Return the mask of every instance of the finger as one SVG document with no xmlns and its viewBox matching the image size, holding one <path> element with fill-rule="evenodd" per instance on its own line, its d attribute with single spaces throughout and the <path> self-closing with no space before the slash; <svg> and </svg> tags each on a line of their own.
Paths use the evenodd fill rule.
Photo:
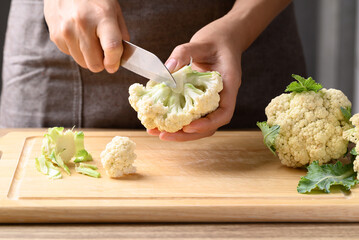
<svg viewBox="0 0 359 240">
<path fill-rule="evenodd" d="M 79 46 L 79 42 L 77 38 L 75 36 L 74 32 L 69 30 L 67 33 L 68 34 L 63 34 L 66 45 L 69 53 L 78 64 L 83 68 L 87 68 L 87 66 L 82 53 Z"/>
<path fill-rule="evenodd" d="M 61 51 L 69 55 L 70 53 L 65 40 L 64 38 L 67 36 L 72 35 L 71 31 L 73 30 L 66 25 L 62 25 L 59 29 L 54 30 L 49 27 L 49 36 L 51 41 L 55 43 L 55 44 L 59 49 Z"/>
<path fill-rule="evenodd" d="M 179 142 L 184 141 L 189 141 L 196 140 L 207 137 L 212 136 L 215 132 L 217 130 L 210 130 L 210 131 L 203 133 L 186 133 L 182 131 L 179 131 L 175 133 L 161 132 L 159 136 L 160 139 L 166 141 L 175 141 Z"/>
<path fill-rule="evenodd" d="M 68 55 L 70 55 L 70 52 L 67 46 L 65 41 L 63 40 L 56 40 L 58 41 L 54 42 L 60 51 Z"/>
<path fill-rule="evenodd" d="M 68 55 L 70 54 L 69 50 L 64 39 L 60 37 L 55 36 L 52 34 L 50 34 L 50 40 L 55 43 L 55 44 L 59 50 Z"/>
<path fill-rule="evenodd" d="M 117 19 L 111 18 L 107 18 L 100 22 L 97 28 L 97 35 L 100 40 L 100 43 L 103 50 L 104 56 L 104 67 L 109 73 L 113 73 L 117 71 L 119 67 L 120 61 L 123 51 L 122 40 L 122 36 Z"/>
<path fill-rule="evenodd" d="M 175 65 L 175 67 L 169 71 L 173 72 L 176 71 L 185 65 L 189 64 L 192 58 L 193 61 L 201 63 L 202 62 L 207 62 L 211 61 L 211 57 L 215 55 L 210 49 L 212 49 L 208 44 L 198 43 L 187 43 L 178 46 L 174 49 L 165 65 Z M 176 61 L 175 63 L 173 62 Z"/>
<path fill-rule="evenodd" d="M 82 53 L 87 66 L 90 71 L 95 72 L 99 72 L 103 70 L 104 70 L 103 59 L 103 54 L 102 49 L 100 43 L 98 39 L 95 35 L 88 36 L 86 35 L 82 35 L 80 41 L 80 49 Z"/>
<path fill-rule="evenodd" d="M 184 127 L 183 131 L 187 133 L 204 133 L 208 131 L 208 129 L 217 129 L 220 127 L 229 123 L 233 115 L 233 111 L 229 111 L 226 109 L 222 108 L 218 108 L 217 110 L 211 113 L 204 117 L 194 121 L 190 124 Z"/>
<path fill-rule="evenodd" d="M 147 129 L 147 133 L 150 135 L 155 136 L 159 136 L 161 132 L 162 131 L 160 131 L 156 128 L 154 129 Z"/>
<path fill-rule="evenodd" d="M 204 117 L 194 121 L 188 125 L 183 128 L 183 131 L 189 133 L 201 133 L 206 132 L 210 129 L 217 129 L 220 127 L 229 123 L 234 113 L 236 102 L 237 97 L 238 89 L 240 85 L 240 73 L 233 71 L 226 71 L 229 73 L 223 75 L 223 89 L 220 93 L 220 99 L 219 108 L 214 111 L 215 112 L 210 113 Z"/>
<path fill-rule="evenodd" d="M 130 41 L 130 37 L 128 29 L 120 7 L 119 5 L 119 8 L 117 16 L 118 22 L 122 36 L 122 39 L 128 41 Z"/>
</svg>

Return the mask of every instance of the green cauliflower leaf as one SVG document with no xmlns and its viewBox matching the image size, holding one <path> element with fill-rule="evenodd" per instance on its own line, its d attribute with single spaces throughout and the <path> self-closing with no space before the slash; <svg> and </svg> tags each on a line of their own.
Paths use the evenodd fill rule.
<svg viewBox="0 0 359 240">
<path fill-rule="evenodd" d="M 330 193 L 330 187 L 334 185 L 338 185 L 343 186 L 346 190 L 350 190 L 352 187 L 358 183 L 357 177 L 357 173 L 354 172 L 352 163 L 344 165 L 339 161 L 334 164 L 323 164 L 321 167 L 318 162 L 319 161 L 314 161 L 307 167 L 308 171 L 307 175 L 302 177 L 301 178 L 297 187 L 297 191 L 300 193 L 308 193 L 315 189 L 321 190 L 327 193 Z"/>
<path fill-rule="evenodd" d="M 340 107 L 340 109 L 345 119 L 348 123 L 350 123 L 350 119 L 352 116 L 351 111 L 351 107 L 343 108 L 345 107 Z"/>
<path fill-rule="evenodd" d="M 275 140 L 277 136 L 279 133 L 280 127 L 279 125 L 275 125 L 271 127 L 268 125 L 266 121 L 262 122 L 257 122 L 257 126 L 261 129 L 264 139 L 264 143 L 274 155 L 276 151 L 275 144 Z"/>
<path fill-rule="evenodd" d="M 296 80 L 289 84 L 285 90 L 285 92 L 295 92 L 299 93 L 301 92 L 312 91 L 317 92 L 321 89 L 323 88 L 321 84 L 315 82 L 315 80 L 311 77 L 310 77 L 306 79 L 298 75 L 292 74 L 292 77 Z"/>
</svg>

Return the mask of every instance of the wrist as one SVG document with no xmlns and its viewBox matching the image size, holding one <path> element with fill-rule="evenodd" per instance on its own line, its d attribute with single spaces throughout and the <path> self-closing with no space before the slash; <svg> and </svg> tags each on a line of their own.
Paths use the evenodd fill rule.
<svg viewBox="0 0 359 240">
<path fill-rule="evenodd" d="M 241 52 L 245 51 L 250 44 L 251 42 L 250 31 L 251 31 L 250 27 L 247 23 L 246 18 L 242 15 L 237 15 L 236 13 L 230 12 L 224 16 L 220 19 L 225 29 L 225 33 L 230 43 L 236 50 Z"/>
<path fill-rule="evenodd" d="M 231 37 L 236 44 L 242 52 L 245 51 L 260 34 L 270 23 L 290 2 L 290 0 L 274 0 L 270 1 L 266 0 L 244 0 L 242 1 L 236 1 L 233 7 L 223 18 L 223 20 L 227 26 L 231 29 L 230 32 Z"/>
</svg>

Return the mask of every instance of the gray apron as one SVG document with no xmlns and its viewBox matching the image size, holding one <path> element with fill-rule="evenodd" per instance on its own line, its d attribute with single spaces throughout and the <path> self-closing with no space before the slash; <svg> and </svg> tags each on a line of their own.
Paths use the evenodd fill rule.
<svg viewBox="0 0 359 240">
<path fill-rule="evenodd" d="M 94 73 L 79 67 L 72 58 L 60 52 L 50 40 L 43 15 L 43 0 L 12 0 L 5 43 L 3 67 L 3 82 L 0 111 L 0 127 L 47 127 L 58 126 L 73 127 L 124 128 L 143 128 L 134 111 L 128 103 L 128 87 L 135 82 L 145 83 L 146 80 L 122 68 L 114 75 L 106 72 Z M 280 94 L 291 80 L 290 75 L 293 73 L 305 75 L 305 66 L 303 54 L 298 34 L 292 4 L 278 16 L 243 55 L 242 62 L 243 75 L 241 87 L 239 91 L 235 113 L 231 123 L 223 128 L 254 128 L 256 121 L 265 119 L 264 108 L 274 96 Z M 210 22 L 226 14 L 233 7 L 234 0 L 184 0 L 178 1 L 158 0 L 119 0 L 129 30 L 132 42 L 158 55 L 164 62 L 175 47 L 180 44 L 188 42 L 194 33 Z"/>
</svg>

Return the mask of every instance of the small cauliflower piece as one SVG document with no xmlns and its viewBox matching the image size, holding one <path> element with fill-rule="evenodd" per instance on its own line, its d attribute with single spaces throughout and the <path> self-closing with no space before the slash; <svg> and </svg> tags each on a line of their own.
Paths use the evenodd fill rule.
<svg viewBox="0 0 359 240">
<path fill-rule="evenodd" d="M 359 114 L 354 114 L 350 119 L 351 122 L 354 126 L 355 127 L 348 130 L 343 133 L 343 138 L 357 145 L 355 147 L 351 152 L 352 154 L 356 156 L 354 161 L 353 164 L 353 168 L 355 172 L 359 172 L 359 155 L 358 157 L 359 149 L 359 143 L 358 145 L 359 139 Z M 359 173 L 357 176 L 357 179 L 359 179 Z"/>
<path fill-rule="evenodd" d="M 115 136 L 111 142 L 106 145 L 106 149 L 100 154 L 101 161 L 106 172 L 110 177 L 115 178 L 121 177 L 125 174 L 130 174 L 136 172 L 136 168 L 132 165 L 137 156 L 134 152 L 136 145 L 134 142 L 127 137 Z"/>
<path fill-rule="evenodd" d="M 351 103 L 341 90 L 331 89 L 321 89 L 321 85 L 316 83 L 312 78 L 305 79 L 296 75 L 292 75 L 297 81 L 288 86 L 286 91 L 290 91 L 291 93 L 281 95 L 273 99 L 266 108 L 265 111 L 267 118 L 267 132 L 271 133 L 271 129 L 275 126 L 280 126 L 274 138 L 272 133 L 269 139 L 273 145 L 269 146 L 271 150 L 276 152 L 282 164 L 291 167 L 301 167 L 316 161 L 321 165 L 330 161 L 341 157 L 346 153 L 347 149 L 348 141 L 342 138 L 343 131 L 351 128 L 351 125 L 342 112 L 341 108 L 346 109 L 351 109 Z M 262 127 L 263 123 L 259 123 L 258 126 Z"/>
<path fill-rule="evenodd" d="M 151 80 L 147 83 L 146 87 L 137 83 L 130 86 L 129 91 L 129 101 L 131 105 L 138 113 L 138 117 L 143 125 L 148 129 L 152 129 L 157 128 L 161 131 L 172 132 L 176 132 L 180 130 L 191 122 L 204 116 L 218 108 L 220 99 L 219 92 L 223 89 L 223 85 L 221 75 L 217 72 L 199 72 L 192 70 L 191 66 L 186 66 L 172 74 L 177 84 L 176 89 L 172 89 L 163 83 L 158 83 Z"/>
</svg>

